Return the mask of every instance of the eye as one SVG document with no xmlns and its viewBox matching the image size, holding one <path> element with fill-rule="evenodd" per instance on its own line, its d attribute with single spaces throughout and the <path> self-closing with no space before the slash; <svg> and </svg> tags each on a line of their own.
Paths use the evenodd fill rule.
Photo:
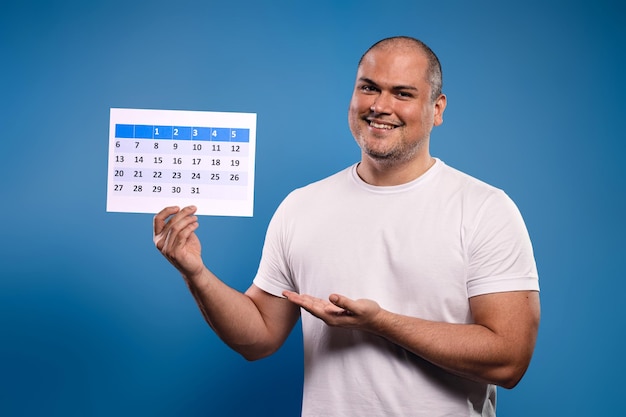
<svg viewBox="0 0 626 417">
<path fill-rule="evenodd" d="M 412 98 L 413 96 L 414 95 L 410 92 L 406 91 L 399 91 L 398 93 L 397 91 L 397 96 L 399 96 L 401 98 Z"/>
<path fill-rule="evenodd" d="M 365 84 L 360 87 L 360 89 L 361 91 L 366 92 L 377 92 L 378 90 L 375 86 L 367 84 Z"/>
</svg>

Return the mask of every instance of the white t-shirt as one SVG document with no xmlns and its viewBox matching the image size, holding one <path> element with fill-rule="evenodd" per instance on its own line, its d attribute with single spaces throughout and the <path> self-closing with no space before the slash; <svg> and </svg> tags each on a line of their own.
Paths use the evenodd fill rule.
<svg viewBox="0 0 626 417">
<path fill-rule="evenodd" d="M 375 300 L 386 310 L 423 319 L 455 323 L 472 323 L 468 298 L 482 294 L 518 290 L 539 290 L 538 279 L 530 238 L 518 209 L 505 193 L 436 160 L 435 166 L 417 179 L 404 185 L 385 187 L 370 186 L 358 177 L 355 165 L 325 179 L 294 191 L 281 203 L 269 225 L 260 265 L 253 284 L 271 294 L 280 296 L 285 289 L 326 299 L 333 292 L 355 299 L 366 298 Z M 385 339 L 368 333 L 331 327 L 304 311 L 302 315 L 305 368 L 302 416 L 364 417 L 371 416 L 495 416 L 495 386 L 475 382 L 450 374 Z"/>
</svg>

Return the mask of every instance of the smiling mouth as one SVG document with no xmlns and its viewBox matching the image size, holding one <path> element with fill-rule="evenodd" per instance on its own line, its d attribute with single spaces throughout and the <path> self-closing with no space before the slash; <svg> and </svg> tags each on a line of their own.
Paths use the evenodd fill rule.
<svg viewBox="0 0 626 417">
<path fill-rule="evenodd" d="M 377 122 L 370 120 L 368 120 L 369 125 L 374 128 L 386 130 L 391 130 L 397 127 L 397 126 L 389 124 Z"/>
</svg>

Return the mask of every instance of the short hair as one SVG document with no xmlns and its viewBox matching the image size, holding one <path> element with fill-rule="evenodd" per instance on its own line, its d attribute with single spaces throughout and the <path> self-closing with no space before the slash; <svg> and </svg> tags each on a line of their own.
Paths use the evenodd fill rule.
<svg viewBox="0 0 626 417">
<path fill-rule="evenodd" d="M 415 38 L 407 36 L 395 36 L 380 40 L 367 49 L 360 59 L 358 65 L 359 68 L 362 62 L 367 54 L 371 51 L 380 47 L 386 47 L 395 46 L 401 44 L 409 44 L 417 47 L 424 54 L 428 61 L 427 76 L 431 89 L 431 99 L 433 102 L 441 95 L 443 82 L 441 65 L 439 60 L 435 53 L 423 42 Z"/>
</svg>

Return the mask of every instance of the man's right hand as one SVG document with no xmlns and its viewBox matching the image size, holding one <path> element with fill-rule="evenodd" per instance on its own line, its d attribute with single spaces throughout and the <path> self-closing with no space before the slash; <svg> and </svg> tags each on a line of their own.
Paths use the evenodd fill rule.
<svg viewBox="0 0 626 417">
<path fill-rule="evenodd" d="M 198 219 L 195 215 L 197 208 L 193 206 L 182 208 L 182 210 L 178 207 L 167 207 L 157 214 L 154 218 L 153 240 L 156 247 L 165 257 L 168 261 L 178 269 L 186 278 L 190 278 L 199 274 L 203 271 L 204 265 L 201 256 L 201 245 L 195 231 L 199 226 Z"/>
</svg>

